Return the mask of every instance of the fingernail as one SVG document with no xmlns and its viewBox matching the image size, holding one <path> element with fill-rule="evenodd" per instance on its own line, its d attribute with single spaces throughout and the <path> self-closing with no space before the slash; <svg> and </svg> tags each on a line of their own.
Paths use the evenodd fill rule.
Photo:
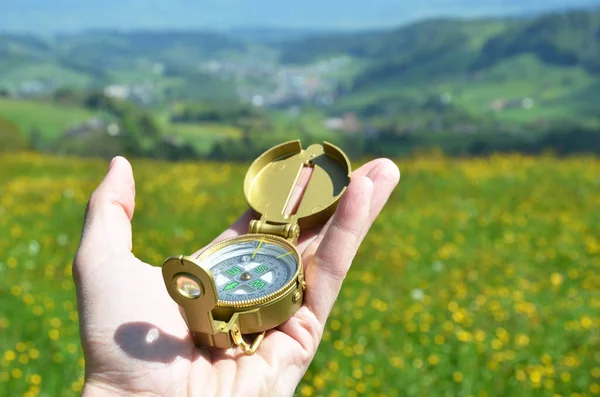
<svg viewBox="0 0 600 397">
<path fill-rule="evenodd" d="M 116 161 L 117 157 L 114 157 L 111 161 L 108 168 L 109 172 L 111 170 Z"/>
</svg>

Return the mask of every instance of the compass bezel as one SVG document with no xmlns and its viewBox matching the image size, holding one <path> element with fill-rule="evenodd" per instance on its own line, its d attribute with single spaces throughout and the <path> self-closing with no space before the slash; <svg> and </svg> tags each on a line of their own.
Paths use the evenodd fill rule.
<svg viewBox="0 0 600 397">
<path fill-rule="evenodd" d="M 295 271 L 288 282 L 275 291 L 261 297 L 247 300 L 232 301 L 224 300 L 217 298 L 217 307 L 230 308 L 250 308 L 254 306 L 258 306 L 276 299 L 297 287 L 298 282 L 298 278 L 302 271 L 302 265 L 301 256 L 295 246 L 285 239 L 281 237 L 268 234 L 253 233 L 251 234 L 246 234 L 226 239 L 210 245 L 195 258 L 201 267 L 206 259 L 226 247 L 235 244 L 253 241 L 263 241 L 266 243 L 274 244 L 282 246 L 290 252 L 296 262 L 297 266 Z M 209 272 L 211 268 L 205 267 Z"/>
</svg>

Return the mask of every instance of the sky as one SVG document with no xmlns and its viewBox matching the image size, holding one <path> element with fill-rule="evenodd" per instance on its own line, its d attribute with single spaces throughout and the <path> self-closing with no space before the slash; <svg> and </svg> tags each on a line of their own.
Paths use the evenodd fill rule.
<svg viewBox="0 0 600 397">
<path fill-rule="evenodd" d="M 549 10 L 583 6 L 600 5 L 600 0 L 353 0 L 100 0 L 0 0 L 0 30 L 37 33 L 69 32 L 97 28 L 129 30 L 142 29 L 218 29 L 269 27 L 301 29 L 341 30 L 346 29 L 367 29 L 394 26 L 422 19 L 441 16 L 458 16 L 463 17 L 529 14 Z"/>
</svg>

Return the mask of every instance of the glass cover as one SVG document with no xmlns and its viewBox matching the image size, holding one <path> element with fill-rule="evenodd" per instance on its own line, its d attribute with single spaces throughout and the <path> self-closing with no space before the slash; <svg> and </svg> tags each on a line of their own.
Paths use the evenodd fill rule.
<svg viewBox="0 0 600 397">
<path fill-rule="evenodd" d="M 285 246 L 259 239 L 230 244 L 213 253 L 203 260 L 204 265 L 209 267 L 215 281 L 219 300 L 235 302 L 258 299 L 276 292 L 287 284 L 294 276 L 298 267 L 295 255 L 290 249 Z"/>
</svg>

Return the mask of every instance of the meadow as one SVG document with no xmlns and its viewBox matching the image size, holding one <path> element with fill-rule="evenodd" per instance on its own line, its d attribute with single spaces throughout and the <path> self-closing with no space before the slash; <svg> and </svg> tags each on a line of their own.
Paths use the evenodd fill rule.
<svg viewBox="0 0 600 397">
<path fill-rule="evenodd" d="M 593 157 L 554 158 L 507 155 L 473 159 L 453 159 L 433 155 L 397 160 L 403 176 L 399 186 L 365 240 L 342 289 L 315 360 L 296 392 L 302 396 L 520 396 L 579 397 L 600 395 L 600 181 L 600 160 Z M 86 201 L 107 170 L 105 161 L 27 154 L 1 154 L 0 159 L 0 396 L 77 396 L 83 384 L 84 362 L 78 336 L 78 314 L 70 264 L 77 248 Z M 208 242 L 247 208 L 241 189 L 246 166 L 221 163 L 166 163 L 147 160 L 132 160 L 137 186 L 137 205 L 133 223 L 135 255 L 158 267 L 167 256 L 193 252 Z"/>
<path fill-rule="evenodd" d="M 39 131 L 42 135 L 43 141 L 46 143 L 60 136 L 67 130 L 95 116 L 93 112 L 83 108 L 71 106 L 62 106 L 58 104 L 49 102 L 25 100 L 19 100 L 0 98 L 0 117 L 4 118 L 16 124 L 17 126 L 25 136 L 29 136 L 35 130 Z"/>
</svg>

